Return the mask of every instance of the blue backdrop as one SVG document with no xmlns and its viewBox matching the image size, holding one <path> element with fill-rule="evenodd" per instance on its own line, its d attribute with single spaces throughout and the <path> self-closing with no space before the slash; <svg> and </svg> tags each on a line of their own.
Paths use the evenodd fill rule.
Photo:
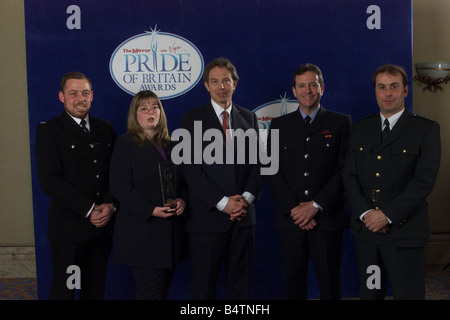
<svg viewBox="0 0 450 320">
<path fill-rule="evenodd" d="M 240 79 L 233 101 L 252 110 L 287 93 L 287 97 L 293 98 L 291 89 L 292 75 L 298 65 L 308 62 L 321 66 L 325 81 L 325 91 L 322 101 L 323 107 L 351 114 L 354 120 L 378 111 L 371 82 L 371 76 L 376 68 L 386 62 L 403 65 L 412 80 L 412 13 L 411 0 L 256 0 L 236 1 L 214 0 L 157 1 L 61 0 L 25 0 L 26 38 L 30 137 L 36 256 L 39 299 L 47 299 L 51 277 L 49 246 L 46 240 L 48 199 L 39 187 L 34 156 L 36 124 L 59 115 L 64 108 L 58 99 L 59 83 L 63 73 L 76 70 L 83 72 L 93 81 L 94 97 L 91 114 L 112 121 L 119 135 L 125 132 L 127 112 L 132 96 L 117 85 L 110 74 L 109 65 L 112 54 L 121 43 L 156 26 L 163 32 L 174 34 L 188 40 L 198 48 L 206 64 L 218 55 L 230 58 L 237 68 Z M 284 294 L 278 233 L 272 225 L 273 199 L 265 185 L 261 200 L 257 205 L 256 247 L 252 299 L 282 299 Z M 210 98 L 201 82 L 182 95 L 163 101 L 171 131 L 177 128 L 182 114 Z M 134 285 L 129 269 L 111 262 L 108 274 L 107 299 L 133 299 Z M 342 287 L 344 297 L 358 297 L 358 281 L 352 236 L 346 230 L 342 271 Z M 187 261 L 177 270 L 169 299 L 187 299 L 189 292 L 189 265 Z M 310 278 L 310 298 L 318 298 L 318 289 L 311 270 Z M 76 4 L 80 14 L 67 9 Z M 407 106 L 411 110 L 411 98 L 407 98 Z"/>
</svg>

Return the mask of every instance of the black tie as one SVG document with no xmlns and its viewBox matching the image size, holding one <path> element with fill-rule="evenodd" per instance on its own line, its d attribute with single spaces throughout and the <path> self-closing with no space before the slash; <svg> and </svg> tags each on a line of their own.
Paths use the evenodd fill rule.
<svg viewBox="0 0 450 320">
<path fill-rule="evenodd" d="M 390 127 L 389 120 L 387 119 L 384 120 L 385 127 L 383 131 L 382 132 L 382 141 L 383 143 L 386 139 L 390 131 Z"/>
<path fill-rule="evenodd" d="M 305 122 L 306 129 L 309 131 L 311 124 L 310 122 L 311 120 L 310 116 L 306 116 L 304 120 Z"/>
<path fill-rule="evenodd" d="M 89 133 L 89 131 L 87 127 L 86 126 L 86 122 L 83 118 L 83 120 L 81 120 L 80 124 L 82 128 L 85 133 Z"/>
</svg>

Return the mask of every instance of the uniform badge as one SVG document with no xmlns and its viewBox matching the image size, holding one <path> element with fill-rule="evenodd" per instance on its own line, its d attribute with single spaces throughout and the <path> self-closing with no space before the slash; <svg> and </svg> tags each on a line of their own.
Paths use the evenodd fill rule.
<svg viewBox="0 0 450 320">
<path fill-rule="evenodd" d="M 332 136 L 332 134 L 330 130 L 324 130 L 326 131 L 322 131 L 321 134 L 326 138 L 331 138 Z"/>
</svg>

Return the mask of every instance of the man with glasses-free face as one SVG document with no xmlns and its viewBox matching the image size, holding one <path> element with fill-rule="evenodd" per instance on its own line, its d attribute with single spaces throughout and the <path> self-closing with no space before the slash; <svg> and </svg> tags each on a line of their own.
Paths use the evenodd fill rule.
<svg viewBox="0 0 450 320">
<path fill-rule="evenodd" d="M 93 95 L 91 81 L 81 72 L 71 72 L 64 75 L 60 86 L 59 99 L 64 105 L 64 111 L 57 117 L 38 125 L 36 132 L 36 163 L 41 188 L 50 198 L 47 239 L 50 244 L 51 259 L 53 274 L 49 298 L 61 300 L 75 298 L 74 287 L 68 286 L 68 268 L 75 266 L 80 270 L 80 299 L 104 299 L 107 265 L 112 245 L 113 214 L 116 209 L 109 191 L 109 164 L 116 136 L 113 126 L 107 121 L 89 115 Z"/>
<path fill-rule="evenodd" d="M 191 299 L 215 299 L 217 282 L 222 263 L 225 262 L 226 278 L 226 299 L 249 299 L 253 259 L 255 212 L 254 200 L 259 196 L 262 186 L 259 165 L 247 163 L 241 164 L 228 164 L 224 158 L 222 163 L 207 164 L 203 159 L 201 164 L 184 164 L 184 172 L 188 187 L 187 231 L 189 235 L 191 266 Z M 206 130 L 215 129 L 222 137 L 225 158 L 226 151 L 227 129 L 259 130 L 256 114 L 235 104 L 232 100 L 239 79 L 235 68 L 227 58 L 217 58 L 206 66 L 203 79 L 205 87 L 211 97 L 207 103 L 184 114 L 181 120 L 181 128 L 187 129 L 193 138 L 195 124 L 201 123 L 202 136 Z M 208 144 L 204 141 L 201 153 Z M 194 158 L 195 148 L 191 154 Z M 244 151 L 248 152 L 247 145 Z"/>
<path fill-rule="evenodd" d="M 424 260 L 424 247 L 430 234 L 426 198 L 433 189 L 439 168 L 441 148 L 440 141 L 440 128 L 437 122 L 409 113 L 405 106 L 405 99 L 408 93 L 408 80 L 406 72 L 401 66 L 386 64 L 378 68 L 371 79 L 380 112 L 359 120 L 355 123 L 348 154 L 345 161 L 344 180 L 347 199 L 352 209 L 351 230 L 356 239 L 355 243 L 359 270 L 361 299 L 384 299 L 386 292 L 386 279 L 389 279 L 394 299 L 425 299 Z M 379 286 L 375 287 L 370 279 L 374 267 L 378 269 Z"/>
<path fill-rule="evenodd" d="M 342 249 L 342 232 L 346 224 L 346 210 L 343 199 L 343 186 L 341 173 L 350 135 L 351 125 L 350 116 L 324 108 L 321 104 L 321 99 L 324 93 L 324 82 L 321 70 L 311 63 L 299 66 L 293 76 L 292 90 L 300 107 L 294 112 L 272 119 L 268 142 L 276 130 L 279 134 L 279 170 L 274 176 L 268 176 L 269 186 L 276 202 L 274 223 L 276 228 L 280 230 L 283 261 L 283 272 L 285 281 L 286 299 L 297 300 L 307 299 L 307 276 L 309 264 L 311 260 L 318 281 L 321 299 L 341 299 L 340 272 Z M 276 147 L 269 143 L 269 153 L 274 152 Z"/>
</svg>

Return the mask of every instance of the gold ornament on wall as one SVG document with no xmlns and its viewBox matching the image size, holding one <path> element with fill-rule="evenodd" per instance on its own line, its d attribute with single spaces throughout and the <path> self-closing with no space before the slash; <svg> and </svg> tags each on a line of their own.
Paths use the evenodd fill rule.
<svg viewBox="0 0 450 320">
<path fill-rule="evenodd" d="M 423 91 L 429 90 L 430 92 L 443 91 L 441 84 L 447 84 L 448 81 L 450 81 L 450 62 L 438 61 L 440 62 L 416 63 L 415 67 L 417 75 L 414 78 L 414 80 L 425 84 Z"/>
</svg>

